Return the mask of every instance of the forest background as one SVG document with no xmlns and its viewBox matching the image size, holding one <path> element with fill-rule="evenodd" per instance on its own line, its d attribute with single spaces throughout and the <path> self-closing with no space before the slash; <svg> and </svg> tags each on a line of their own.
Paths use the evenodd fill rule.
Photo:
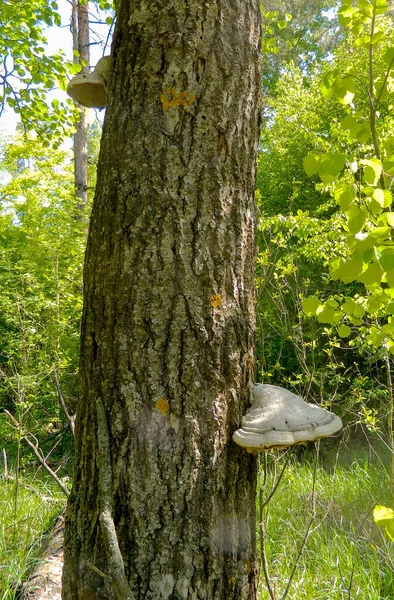
<svg viewBox="0 0 394 600">
<path fill-rule="evenodd" d="M 394 218 L 391 189 L 394 178 L 394 76 L 394 6 L 385 0 L 333 1 L 268 0 L 261 6 L 263 21 L 263 107 L 256 195 L 259 209 L 258 252 L 256 271 L 256 381 L 284 386 L 308 400 L 334 410 L 345 422 L 341 436 L 322 445 L 317 469 L 313 447 L 292 454 L 279 490 L 267 508 L 260 506 L 259 546 L 262 570 L 261 598 L 326 599 L 337 598 L 392 599 L 394 595 L 393 514 L 394 442 L 392 425 L 394 398 L 392 367 L 394 348 Z M 61 27 L 57 2 L 0 0 L 0 118 L 6 120 L 12 109 L 20 118 L 16 133 L 2 136 L 0 148 L 0 451 L 0 599 L 17 598 L 26 575 L 37 562 L 41 541 L 64 506 L 64 492 L 42 466 L 44 460 L 66 489 L 69 485 L 73 453 L 70 423 L 60 403 L 61 396 L 72 415 L 76 405 L 83 257 L 101 134 L 100 116 L 89 125 L 87 202 L 82 205 L 75 192 L 71 138 L 78 115 L 71 101 L 51 91 L 63 87 L 81 65 L 47 49 L 45 37 L 48 27 Z M 111 4 L 90 2 L 91 24 L 99 54 L 104 53 L 113 19 Z M 267 479 L 274 485 L 284 455 L 271 454 Z M 383 519 L 376 515 L 372 517 L 375 505 L 386 507 Z"/>
</svg>

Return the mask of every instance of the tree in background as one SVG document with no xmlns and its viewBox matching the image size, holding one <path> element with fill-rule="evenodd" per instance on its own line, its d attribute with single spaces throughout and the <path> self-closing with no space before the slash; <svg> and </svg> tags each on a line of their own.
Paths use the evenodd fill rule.
<svg viewBox="0 0 394 600">
<path fill-rule="evenodd" d="M 311 396 L 341 402 L 347 421 L 361 421 L 376 431 L 379 418 L 393 448 L 392 424 L 393 400 L 390 350 L 393 346 L 392 247 L 391 235 L 392 135 L 392 19 L 387 12 L 387 5 L 384 1 L 353 4 L 343 1 L 339 14 L 343 39 L 328 62 L 322 65 L 319 72 L 307 74 L 290 64 L 283 70 L 270 103 L 272 119 L 262 136 L 258 181 L 263 218 L 260 225 L 259 288 L 259 310 L 268 322 L 260 344 L 264 375 L 275 382 L 283 378 Z M 283 214 L 274 216 L 276 198 Z"/>
<path fill-rule="evenodd" d="M 39 432 L 43 425 L 50 428 L 59 421 L 59 409 L 52 377 L 54 367 L 65 372 L 64 389 L 67 396 L 75 396 L 75 374 L 78 355 L 84 237 L 84 225 L 75 221 L 76 203 L 73 192 L 70 154 L 64 151 L 50 151 L 37 140 L 21 137 L 17 140 L 3 145 L 1 167 L 3 182 L 0 186 L 0 198 L 2 210 L 0 215 L 1 291 L 0 295 L 1 329 L 1 406 L 18 415 L 21 408 L 32 431 Z M 16 405 L 14 390 L 19 382 L 24 385 L 24 406 Z"/>
<path fill-rule="evenodd" d="M 338 4 L 337 0 L 312 0 L 308 2 L 301 0 L 265 0 L 261 5 L 263 20 L 263 88 L 265 92 L 265 97 L 275 95 L 275 85 L 281 77 L 283 66 L 290 62 L 298 66 L 302 71 L 306 75 L 327 59 L 342 37 L 342 33 L 334 16 Z"/>
<path fill-rule="evenodd" d="M 74 484 L 67 513 L 63 599 L 103 597 L 110 598 L 148 598 L 191 597 L 254 600 L 256 593 L 255 537 L 255 499 L 256 461 L 233 444 L 231 438 L 249 401 L 249 381 L 253 370 L 254 183 L 260 88 L 260 24 L 258 3 L 228 0 L 220 5 L 193 0 L 187 7 L 180 0 L 170 5 L 157 1 L 144 5 L 127 0 L 119 3 L 113 48 L 114 68 L 103 135 L 97 185 L 86 254 L 80 380 Z"/>
<path fill-rule="evenodd" d="M 64 85 L 68 73 L 73 73 L 73 63 L 65 60 L 65 55 L 61 52 L 51 55 L 46 50 L 45 27 L 61 24 L 57 3 L 53 1 L 31 0 L 27 2 L 20 2 L 16 0 L 1 1 L 0 10 L 0 22 L 2 34 L 0 40 L 0 117 L 7 105 L 19 114 L 25 131 L 35 129 L 46 142 L 52 141 L 55 146 L 59 146 L 62 138 L 70 129 L 73 124 L 72 102 L 68 100 L 62 101 L 55 99 L 50 103 L 47 102 L 47 95 L 50 90 Z"/>
<path fill-rule="evenodd" d="M 88 131 L 87 110 L 83 105 L 78 105 L 77 108 L 78 117 L 75 124 L 76 129 L 73 140 L 75 193 L 79 201 L 79 210 L 85 212 L 88 198 Z M 90 61 L 89 42 L 89 4 L 88 0 L 83 4 L 77 0 L 72 0 L 72 15 L 71 19 L 73 39 L 74 58 L 76 62 L 80 67 L 82 72 L 89 72 Z"/>
</svg>

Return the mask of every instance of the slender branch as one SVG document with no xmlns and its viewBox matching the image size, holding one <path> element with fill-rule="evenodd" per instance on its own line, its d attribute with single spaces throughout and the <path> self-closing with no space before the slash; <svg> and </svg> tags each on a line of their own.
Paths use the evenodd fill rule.
<svg viewBox="0 0 394 600">
<path fill-rule="evenodd" d="M 276 480 L 272 489 L 266 500 L 265 500 L 263 504 L 263 508 L 268 504 L 277 490 L 279 486 L 284 474 L 289 461 L 292 454 L 293 453 L 289 450 L 286 455 L 285 461 L 283 465 L 282 469 L 277 479 Z"/>
<path fill-rule="evenodd" d="M 69 496 L 70 492 L 54 471 L 51 469 L 45 460 L 41 455 L 37 446 L 32 443 L 27 436 L 23 436 L 23 439 L 29 446 L 33 451 L 35 455 L 41 464 L 55 481 L 65 494 L 67 496 Z"/>
<path fill-rule="evenodd" d="M 69 424 L 73 439 L 75 439 L 75 415 L 72 415 L 69 413 L 62 394 L 58 377 L 56 369 L 53 370 L 53 375 L 58 395 L 63 411 Z"/>
<path fill-rule="evenodd" d="M 320 442 L 316 442 L 316 451 L 314 467 L 312 489 L 312 515 L 307 527 L 302 541 L 300 547 L 284 592 L 280 600 L 285 600 L 290 590 L 291 585 L 300 561 L 302 555 L 309 538 L 312 533 L 319 527 L 321 523 L 316 527 L 312 531 L 312 526 L 317 517 L 316 502 L 316 483 L 317 469 L 319 456 L 320 446 Z"/>
<path fill-rule="evenodd" d="M 69 496 L 69 491 L 65 485 L 53 470 L 50 468 L 45 459 L 39 452 L 38 443 L 34 444 L 27 436 L 23 436 L 22 438 L 29 446 L 33 451 L 35 455 L 40 463 L 55 481 L 65 494 L 67 496 Z M 4 411 L 12 421 L 15 427 L 19 429 L 20 425 L 15 418 L 8 410 L 4 409 Z"/>
<path fill-rule="evenodd" d="M 108 576 L 111 582 L 112 587 L 118 600 L 134 600 L 128 581 L 125 574 L 123 558 L 120 550 L 115 526 L 112 513 L 112 471 L 110 446 L 106 412 L 101 398 L 96 399 L 97 423 L 98 457 L 99 469 L 99 489 L 101 509 L 100 512 L 100 524 L 108 561 Z"/>
<path fill-rule="evenodd" d="M 376 99 L 375 106 L 375 110 L 377 110 L 379 106 L 383 91 L 388 79 L 391 70 L 394 64 L 394 55 L 390 62 L 380 89 L 379 94 Z"/>
<path fill-rule="evenodd" d="M 113 19 L 108 32 L 107 37 L 105 41 L 103 52 L 103 55 L 105 55 L 106 50 L 109 43 L 110 38 L 112 34 L 112 30 L 114 26 L 115 20 L 116 19 Z"/>
<path fill-rule="evenodd" d="M 389 444 L 391 452 L 391 473 L 392 479 L 394 482 L 394 447 L 393 424 L 394 400 L 393 389 L 393 385 L 391 371 L 391 365 L 390 360 L 386 352 L 383 360 L 385 359 L 387 388 L 389 396 L 388 407 L 387 421 L 388 437 Z"/>
<path fill-rule="evenodd" d="M 4 467 L 4 478 L 7 479 L 8 479 L 9 475 L 8 470 L 8 464 L 6 450 L 7 449 L 3 448 L 2 451 Z"/>
<path fill-rule="evenodd" d="M 373 86 L 374 82 L 373 63 L 374 54 L 373 53 L 373 45 L 372 41 L 375 30 L 376 14 L 376 0 L 373 2 L 373 13 L 371 23 L 369 51 L 369 99 L 370 113 L 369 117 L 373 144 L 376 157 L 381 161 L 381 156 L 379 142 L 376 129 L 376 116 L 378 101 L 375 106 L 374 97 L 374 91 Z M 383 171 L 380 177 L 380 182 L 382 189 L 385 189 L 385 183 L 384 174 Z"/>
<path fill-rule="evenodd" d="M 268 570 L 268 563 L 265 544 L 266 537 L 264 507 L 267 505 L 263 501 L 264 492 L 267 480 L 267 452 L 265 449 L 263 455 L 264 456 L 263 471 L 263 481 L 259 488 L 259 526 L 260 548 L 260 565 L 263 571 L 266 585 L 271 600 L 275 600 L 275 594 L 271 584 L 270 576 Z"/>
</svg>

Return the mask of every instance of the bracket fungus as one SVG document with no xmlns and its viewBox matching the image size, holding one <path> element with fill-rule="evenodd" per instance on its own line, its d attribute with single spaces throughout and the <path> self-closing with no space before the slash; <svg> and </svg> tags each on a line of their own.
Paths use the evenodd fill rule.
<svg viewBox="0 0 394 600">
<path fill-rule="evenodd" d="M 332 435 L 340 430 L 342 426 L 341 418 L 321 407 L 307 403 L 300 397 L 282 387 L 266 384 L 254 384 L 251 389 L 251 405 L 246 414 L 242 419 L 241 426 L 233 435 L 233 441 L 251 453 L 257 453 L 267 448 L 282 448 L 311 441 L 315 441 Z"/>
<path fill-rule="evenodd" d="M 108 81 L 112 67 L 112 56 L 105 56 L 100 59 L 92 73 L 86 72 L 82 72 L 74 76 L 70 81 L 67 87 L 67 93 L 72 99 L 89 108 L 102 108 L 106 107 L 106 90 Z"/>
</svg>

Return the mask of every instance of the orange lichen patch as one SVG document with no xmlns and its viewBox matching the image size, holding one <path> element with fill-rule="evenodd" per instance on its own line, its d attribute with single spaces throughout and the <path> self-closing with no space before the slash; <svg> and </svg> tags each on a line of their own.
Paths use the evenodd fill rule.
<svg viewBox="0 0 394 600">
<path fill-rule="evenodd" d="M 236 580 L 234 576 L 230 576 L 232 577 L 229 577 L 228 582 L 230 586 L 234 586 L 236 582 Z"/>
<path fill-rule="evenodd" d="M 180 106 L 185 107 L 189 106 L 194 103 L 195 99 L 195 95 L 190 94 L 186 91 L 179 92 L 174 88 L 168 88 L 163 91 L 160 97 L 162 105 L 164 110 L 168 110 L 171 108 L 175 108 Z"/>
<path fill-rule="evenodd" d="M 210 301 L 211 305 L 213 308 L 217 308 L 221 305 L 222 301 L 222 297 L 218 294 L 213 294 L 215 295 L 210 296 Z"/>
<path fill-rule="evenodd" d="M 169 409 L 169 405 L 168 401 L 164 398 L 159 398 L 159 399 L 156 404 L 156 409 L 164 415 L 168 413 Z"/>
</svg>

